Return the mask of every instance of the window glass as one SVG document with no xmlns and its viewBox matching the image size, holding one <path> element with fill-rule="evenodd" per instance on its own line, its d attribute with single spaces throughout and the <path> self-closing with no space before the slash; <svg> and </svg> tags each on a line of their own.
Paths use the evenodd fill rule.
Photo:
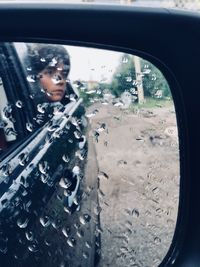
<svg viewBox="0 0 200 267">
<path fill-rule="evenodd" d="M 23 90 L 19 99 L 24 116 L 19 119 L 28 138 L 22 139 L 22 145 L 17 150 L 6 157 L 0 166 L 1 179 L 0 210 L 0 223 L 2 231 L 0 233 L 0 259 L 7 266 L 157 266 L 161 263 L 171 244 L 175 229 L 178 209 L 179 189 L 179 144 L 175 110 L 169 86 L 162 73 L 150 62 L 138 56 L 119 52 L 90 48 L 47 44 L 16 43 L 10 44 L 11 50 L 6 50 L 8 54 L 12 52 L 10 67 L 10 71 L 16 73 Z M 2 100 L 7 103 L 6 96 L 1 96 Z"/>
</svg>

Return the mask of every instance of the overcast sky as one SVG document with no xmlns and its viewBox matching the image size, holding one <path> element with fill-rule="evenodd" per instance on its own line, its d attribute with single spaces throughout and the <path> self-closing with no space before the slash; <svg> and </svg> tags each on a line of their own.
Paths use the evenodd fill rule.
<svg viewBox="0 0 200 267">
<path fill-rule="evenodd" d="M 70 79 L 73 80 L 81 79 L 86 81 L 91 80 L 96 81 L 100 81 L 103 79 L 110 80 L 118 65 L 119 65 L 122 53 L 105 50 L 90 48 L 70 46 L 65 46 L 70 55 L 71 61 Z"/>
</svg>

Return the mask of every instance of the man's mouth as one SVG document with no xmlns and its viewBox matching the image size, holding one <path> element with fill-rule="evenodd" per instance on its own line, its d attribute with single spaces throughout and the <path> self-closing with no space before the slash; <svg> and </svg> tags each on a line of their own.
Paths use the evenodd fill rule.
<svg viewBox="0 0 200 267">
<path fill-rule="evenodd" d="M 56 89 L 58 90 L 54 90 L 50 92 L 48 91 L 46 91 L 46 94 L 50 96 L 58 95 L 62 95 L 64 92 L 64 90 L 60 89 Z"/>
</svg>

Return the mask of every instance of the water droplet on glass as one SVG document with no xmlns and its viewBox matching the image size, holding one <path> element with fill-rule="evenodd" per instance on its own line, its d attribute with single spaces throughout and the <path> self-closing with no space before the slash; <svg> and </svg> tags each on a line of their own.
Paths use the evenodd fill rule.
<svg viewBox="0 0 200 267">
<path fill-rule="evenodd" d="M 136 218 L 140 217 L 139 216 L 139 211 L 137 209 L 133 209 L 132 212 L 132 216 Z"/>
<path fill-rule="evenodd" d="M 98 110 L 96 108 L 93 112 L 85 115 L 87 118 L 91 118 L 95 116 L 98 112 Z"/>
<path fill-rule="evenodd" d="M 64 227 L 62 230 L 62 232 L 64 235 L 64 236 L 68 238 L 69 237 L 70 229 L 68 227 Z"/>
<path fill-rule="evenodd" d="M 7 250 L 7 239 L 1 237 L 0 240 L 0 252 L 4 254 L 6 254 Z"/>
<path fill-rule="evenodd" d="M 31 83 L 35 83 L 36 81 L 36 79 L 35 75 L 28 75 L 27 77 L 27 81 Z"/>
<path fill-rule="evenodd" d="M 72 170 L 72 173 L 75 175 L 79 175 L 80 173 L 80 167 L 78 166 L 74 166 Z"/>
<path fill-rule="evenodd" d="M 42 113 L 43 114 L 44 114 L 46 109 L 48 105 L 47 103 L 42 103 L 44 104 L 38 104 L 37 107 L 38 112 Z"/>
<path fill-rule="evenodd" d="M 67 163 L 68 163 L 70 159 L 69 158 L 67 155 L 63 155 L 62 158 L 62 160 Z"/>
<path fill-rule="evenodd" d="M 49 216 L 43 216 L 45 217 L 41 217 L 39 220 L 43 227 L 47 227 L 51 224 L 51 220 L 50 220 Z"/>
<path fill-rule="evenodd" d="M 151 79 L 153 81 L 155 81 L 157 79 L 156 74 L 152 74 Z"/>
<path fill-rule="evenodd" d="M 82 225 L 83 224 L 84 225 L 90 221 L 91 217 L 91 216 L 87 214 L 84 214 L 80 216 L 79 219 Z"/>
<path fill-rule="evenodd" d="M 104 172 L 100 171 L 98 174 L 98 178 L 101 179 L 109 179 L 109 176 Z"/>
<path fill-rule="evenodd" d="M 44 241 L 47 246 L 51 246 L 51 242 L 46 238 Z"/>
<path fill-rule="evenodd" d="M 62 177 L 59 183 L 60 187 L 67 189 L 72 185 L 72 181 L 70 179 L 66 178 L 63 177 L 63 179 Z"/>
<path fill-rule="evenodd" d="M 83 252 L 83 257 L 84 259 L 88 259 L 89 255 L 88 252 Z"/>
<path fill-rule="evenodd" d="M 79 150 L 77 152 L 76 150 L 75 156 L 79 158 L 80 160 L 84 160 L 85 156 L 85 151 Z"/>
<path fill-rule="evenodd" d="M 49 169 L 49 166 L 47 161 L 45 161 L 40 163 L 39 163 L 38 167 L 40 172 L 43 174 L 46 174 Z"/>
<path fill-rule="evenodd" d="M 49 66 L 54 67 L 58 62 L 56 58 L 52 58 L 51 63 L 50 61 Z"/>
<path fill-rule="evenodd" d="M 161 239 L 159 237 L 155 237 L 154 240 L 155 244 L 157 244 L 157 245 L 161 243 Z"/>
<path fill-rule="evenodd" d="M 77 236 L 80 238 L 81 238 L 85 235 L 84 234 L 83 230 L 78 230 L 77 232 Z"/>
<path fill-rule="evenodd" d="M 94 213 L 97 215 L 99 215 L 102 210 L 103 209 L 99 206 L 96 206 L 94 209 Z"/>
<path fill-rule="evenodd" d="M 30 65 L 28 68 L 27 66 L 27 71 L 32 71 L 32 67 Z"/>
<path fill-rule="evenodd" d="M 25 234 L 26 237 L 28 241 L 33 241 L 34 237 L 34 235 L 32 231 L 27 231 Z"/>
<path fill-rule="evenodd" d="M 86 247 L 90 249 L 92 247 L 90 242 L 86 241 L 85 244 Z"/>
<path fill-rule="evenodd" d="M 19 100 L 15 103 L 16 107 L 21 108 L 23 107 L 23 105 L 22 101 Z"/>
<path fill-rule="evenodd" d="M 26 228 L 28 224 L 29 220 L 29 219 L 25 217 L 22 217 L 17 220 L 17 225 L 21 228 Z"/>
<path fill-rule="evenodd" d="M 67 241 L 67 243 L 70 247 L 74 247 L 76 243 L 76 242 L 74 238 L 69 238 Z"/>
<path fill-rule="evenodd" d="M 33 130 L 33 125 L 30 123 L 26 123 L 26 129 L 30 132 L 34 131 Z"/>
<path fill-rule="evenodd" d="M 7 136 L 11 136 L 12 135 L 17 136 L 17 131 L 16 133 L 15 129 L 10 127 L 11 128 L 6 128 L 5 133 Z"/>
<path fill-rule="evenodd" d="M 127 82 L 131 82 L 132 81 L 132 77 L 131 76 L 127 76 L 126 79 Z"/>
<path fill-rule="evenodd" d="M 20 154 L 18 158 L 19 159 L 19 163 L 22 167 L 23 166 L 28 162 L 29 158 L 27 153 L 24 153 Z"/>
<path fill-rule="evenodd" d="M 122 63 L 124 63 L 124 64 L 128 63 L 128 57 L 124 56 L 122 59 Z"/>
<path fill-rule="evenodd" d="M 38 251 L 38 244 L 35 242 L 33 243 L 29 246 L 28 245 L 28 250 L 34 253 Z"/>
<path fill-rule="evenodd" d="M 5 106 L 3 110 L 3 117 L 7 119 L 10 119 L 12 116 L 12 106 L 9 104 Z"/>
<path fill-rule="evenodd" d="M 42 62 L 46 62 L 46 60 L 43 56 L 42 58 L 40 58 L 41 63 Z"/>
</svg>

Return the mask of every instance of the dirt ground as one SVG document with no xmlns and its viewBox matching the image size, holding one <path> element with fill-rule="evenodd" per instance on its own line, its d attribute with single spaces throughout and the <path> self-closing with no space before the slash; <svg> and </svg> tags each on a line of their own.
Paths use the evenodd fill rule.
<svg viewBox="0 0 200 267">
<path fill-rule="evenodd" d="M 116 267 L 121 266 L 149 267 L 158 266 L 166 254 L 172 241 L 177 216 L 179 192 L 179 154 L 175 112 L 172 104 L 167 107 L 145 108 L 138 110 L 132 111 L 111 105 L 94 104 L 86 113 L 96 115 L 90 118 L 91 129 L 90 134 L 93 138 L 95 145 L 99 169 L 99 187 L 98 192 L 101 210 L 100 215 L 101 222 L 102 252 L 101 250 L 102 258 L 99 267 L 112 266 Z"/>
</svg>

